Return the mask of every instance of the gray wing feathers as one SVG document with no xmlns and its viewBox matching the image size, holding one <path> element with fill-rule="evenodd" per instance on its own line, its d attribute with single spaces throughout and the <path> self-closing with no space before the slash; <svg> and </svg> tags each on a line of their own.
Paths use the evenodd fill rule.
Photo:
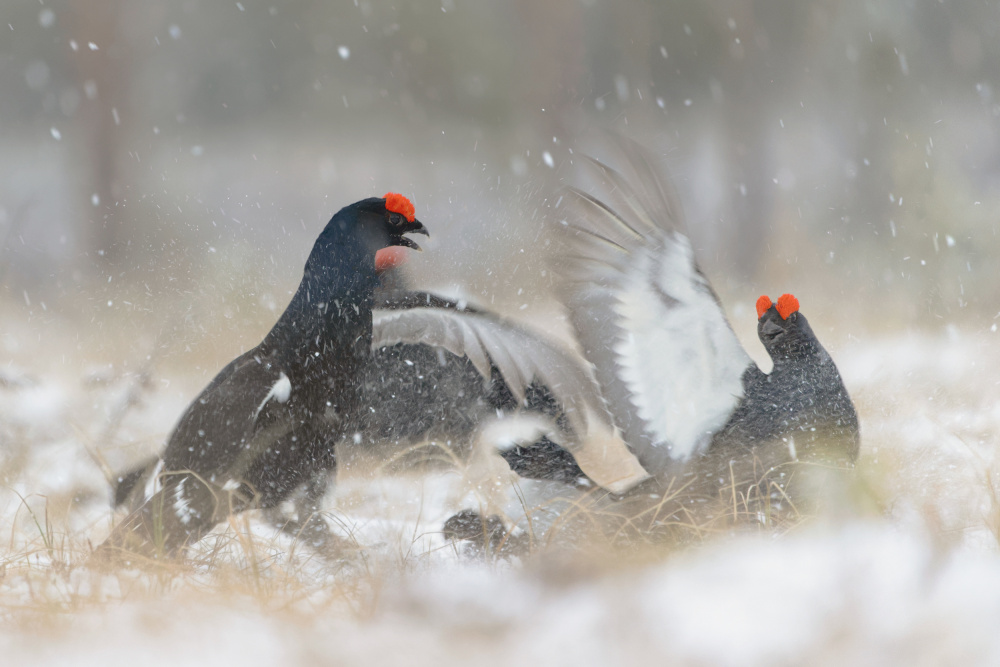
<svg viewBox="0 0 1000 667">
<path fill-rule="evenodd" d="M 400 343 L 429 345 L 444 348 L 456 356 L 467 356 L 484 378 L 490 378 L 492 361 L 517 400 L 523 403 L 528 388 L 535 380 L 548 387 L 566 411 L 575 429 L 582 433 L 586 431 L 585 406 L 600 409 L 601 400 L 593 381 L 584 365 L 561 347 L 506 321 L 485 314 L 434 308 L 420 308 L 400 311 L 375 311 L 373 318 L 373 349 Z"/>
<path fill-rule="evenodd" d="M 581 468 L 598 484 L 616 493 L 622 493 L 649 477 L 611 424 L 603 401 L 587 364 L 562 347 L 505 320 L 486 314 L 439 308 L 417 308 L 408 310 L 376 310 L 373 315 L 373 349 L 400 343 L 429 345 L 443 348 L 456 355 L 468 357 L 486 380 L 491 377 L 491 360 L 518 401 L 524 402 L 528 386 L 538 381 L 550 390 L 569 421 L 571 432 L 562 444 L 573 454 Z"/>
</svg>

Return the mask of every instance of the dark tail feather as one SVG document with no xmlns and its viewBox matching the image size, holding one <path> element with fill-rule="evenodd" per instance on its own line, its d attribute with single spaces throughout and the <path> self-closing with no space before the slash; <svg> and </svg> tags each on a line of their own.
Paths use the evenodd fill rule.
<svg viewBox="0 0 1000 667">
<path fill-rule="evenodd" d="M 527 446 L 516 445 L 509 449 L 498 452 L 505 459 L 513 471 L 522 477 L 530 479 L 559 481 L 568 484 L 575 484 L 583 481 L 593 483 L 578 465 L 570 452 L 564 449 L 546 437 L 542 437 L 538 442 Z"/>
<path fill-rule="evenodd" d="M 225 491 L 192 473 L 180 471 L 165 473 L 161 479 L 163 488 L 129 514 L 94 552 L 100 560 L 127 560 L 135 556 L 156 559 L 177 557 L 186 545 L 197 541 L 228 515 L 246 509 L 250 502 L 247 493 Z"/>
<path fill-rule="evenodd" d="M 115 479 L 114 484 L 113 507 L 118 508 L 125 504 L 130 498 L 135 487 L 146 479 L 159 459 L 156 455 L 148 459 L 118 475 Z"/>
</svg>

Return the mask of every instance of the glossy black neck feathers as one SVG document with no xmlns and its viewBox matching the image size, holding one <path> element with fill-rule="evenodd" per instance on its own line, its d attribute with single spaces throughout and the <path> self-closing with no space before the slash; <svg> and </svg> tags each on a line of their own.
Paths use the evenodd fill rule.
<svg viewBox="0 0 1000 667">
<path fill-rule="evenodd" d="M 818 356 L 829 356 L 816 338 L 805 316 L 798 312 L 790 314 L 787 320 L 772 310 L 764 314 L 759 323 L 758 332 L 761 341 L 777 368 L 807 360 L 812 364 L 812 359 Z"/>
<path fill-rule="evenodd" d="M 311 364 L 311 359 L 323 358 L 334 349 L 345 350 L 345 346 L 361 355 L 367 354 L 371 338 L 371 310 L 374 290 L 377 282 L 374 259 L 376 251 L 387 244 L 379 226 L 364 218 L 372 214 L 353 205 L 343 209 L 332 218 L 317 240 L 306 263 L 303 278 L 289 305 L 262 344 L 266 352 L 278 352 L 290 364 Z"/>
</svg>

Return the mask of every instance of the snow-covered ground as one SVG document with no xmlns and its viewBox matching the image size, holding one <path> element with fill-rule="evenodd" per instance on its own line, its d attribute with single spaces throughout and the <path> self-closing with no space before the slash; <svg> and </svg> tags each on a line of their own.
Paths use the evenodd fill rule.
<svg viewBox="0 0 1000 667">
<path fill-rule="evenodd" d="M 493 563 L 471 559 L 441 539 L 441 523 L 468 498 L 461 474 L 442 470 L 373 478 L 361 467 L 344 475 L 329 500 L 330 519 L 358 548 L 331 560 L 296 546 L 249 513 L 198 546 L 187 563 L 153 571 L 94 572 L 81 565 L 112 524 L 107 476 L 159 447 L 181 409 L 206 379 L 203 374 L 97 366 L 45 356 L 26 328 L 10 325 L 0 341 L 12 359 L 0 372 L 0 663 L 12 665 L 355 664 L 626 664 L 631 661 L 694 665 L 903 664 L 1000 664 L 1000 466 L 998 462 L 1000 353 L 994 333 L 954 329 L 943 332 L 856 336 L 830 345 L 862 415 L 863 457 L 857 473 L 857 508 L 808 520 L 790 532 L 718 536 L 687 547 L 620 551 L 603 546 L 549 544 L 531 557 Z"/>
</svg>

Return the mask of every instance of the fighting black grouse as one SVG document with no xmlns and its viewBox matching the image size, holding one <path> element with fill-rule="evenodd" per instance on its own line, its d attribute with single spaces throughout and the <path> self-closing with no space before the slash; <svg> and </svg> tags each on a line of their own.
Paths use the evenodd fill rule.
<svg viewBox="0 0 1000 667">
<path fill-rule="evenodd" d="M 547 466 L 560 482 L 596 481 L 607 489 L 622 490 L 644 472 L 600 414 L 604 408 L 586 365 L 559 344 L 495 314 L 435 294 L 407 290 L 408 282 L 398 270 L 403 259 L 399 248 L 389 247 L 376 253 L 377 286 L 374 294 L 372 355 L 358 375 L 365 418 L 356 423 L 357 436 L 351 444 L 379 456 L 388 444 L 395 452 L 430 442 L 452 448 L 450 455 L 467 460 L 479 449 L 491 449 L 490 435 L 501 434 L 508 447 L 501 454 L 516 472 L 543 475 Z M 317 547 L 336 542 L 319 512 L 337 462 L 329 441 L 335 435 L 321 427 L 297 434 L 297 447 L 323 455 L 302 460 L 271 459 L 269 475 L 296 483 L 293 515 L 277 509 L 274 502 L 261 503 L 274 523 Z M 114 505 L 146 503 L 151 488 L 149 480 L 162 472 L 172 447 L 161 456 L 152 458 L 117 479 Z M 241 451 L 216 449 L 195 456 L 202 477 L 233 469 Z M 281 500 L 288 497 L 288 489 L 282 486 Z M 579 465 L 570 452 L 579 453 Z M 489 428 L 502 421 L 504 428 Z M 304 442 L 310 436 L 319 442 Z"/>
<path fill-rule="evenodd" d="M 803 461 L 822 466 L 850 467 L 858 454 L 860 439 L 857 415 L 834 362 L 817 339 L 793 296 L 784 294 L 774 305 L 767 296 L 758 301 L 758 336 L 775 365 L 770 373 L 763 373 L 740 345 L 708 280 L 697 265 L 676 194 L 638 146 L 622 141 L 617 149 L 624 159 L 621 172 L 595 159 L 584 159 L 601 192 L 599 196 L 583 189 L 569 188 L 560 199 L 553 218 L 566 245 L 556 264 L 561 283 L 559 294 L 584 355 L 593 365 L 609 424 L 619 431 L 646 471 L 665 485 L 690 486 L 708 494 L 727 486 L 784 480 L 783 466 Z M 554 459 L 540 477 L 551 478 L 560 465 Z"/>
<path fill-rule="evenodd" d="M 320 234 L 306 263 L 303 278 L 287 309 L 261 343 L 223 368 L 180 417 L 136 507 L 101 546 L 102 554 L 124 549 L 150 555 L 174 555 L 185 545 L 197 540 L 230 513 L 252 507 L 272 508 L 308 479 L 314 470 L 334 467 L 334 444 L 363 430 L 365 421 L 363 375 L 371 359 L 373 293 L 376 286 L 375 254 L 387 246 L 419 247 L 404 234 L 428 232 L 415 217 L 412 203 L 394 192 L 380 198 L 369 198 L 345 207 L 335 214 Z"/>
</svg>

